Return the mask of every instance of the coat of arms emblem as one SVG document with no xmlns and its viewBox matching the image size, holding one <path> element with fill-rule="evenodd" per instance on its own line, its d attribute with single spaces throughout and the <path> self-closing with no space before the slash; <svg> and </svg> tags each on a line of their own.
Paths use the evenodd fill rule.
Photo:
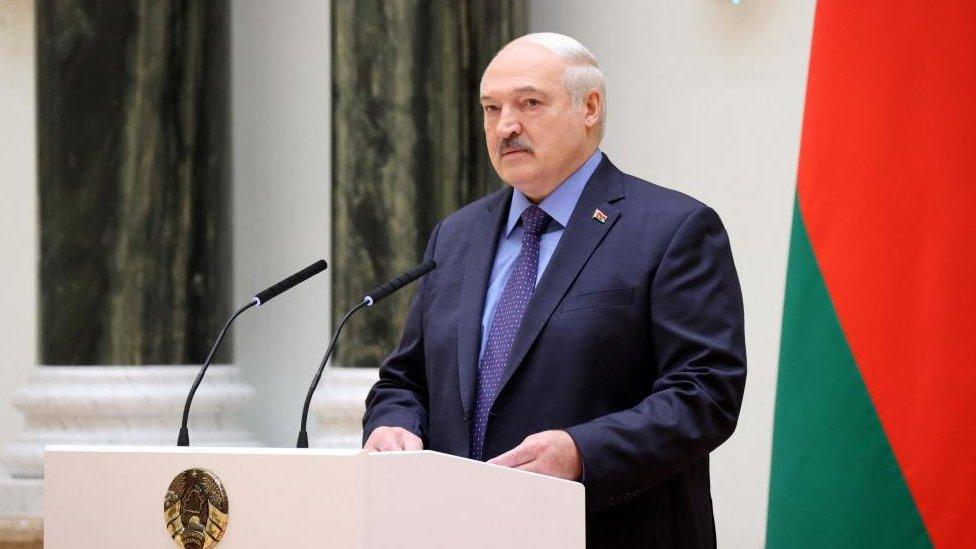
<svg viewBox="0 0 976 549">
<path fill-rule="evenodd" d="M 193 468 L 179 473 L 170 484 L 164 499 L 164 517 L 169 534 L 178 546 L 185 549 L 204 549 L 215 546 L 223 536 L 227 526 L 229 509 L 227 494 L 218 477 L 208 470 Z"/>
</svg>

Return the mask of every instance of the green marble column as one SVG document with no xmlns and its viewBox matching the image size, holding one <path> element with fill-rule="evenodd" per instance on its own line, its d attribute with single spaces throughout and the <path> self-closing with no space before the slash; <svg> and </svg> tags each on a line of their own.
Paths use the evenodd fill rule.
<svg viewBox="0 0 976 549">
<path fill-rule="evenodd" d="M 488 161 L 477 94 L 482 71 L 500 47 L 525 31 L 525 6 L 521 0 L 478 1 L 474 0 L 332 0 L 333 91 L 333 218 L 333 318 L 337 318 L 368 289 L 420 260 L 430 231 L 439 219 L 501 186 Z M 375 366 L 395 347 L 412 291 L 404 291 L 353 321 L 344 337 L 337 363 L 344 366 Z"/>
<path fill-rule="evenodd" d="M 41 231 L 40 254 L 40 351 L 42 364 L 180 364 L 201 362 L 228 311 L 230 294 L 229 151 L 229 6 L 226 0 L 122 0 L 107 2 L 79 0 L 36 0 L 39 194 Z"/>
</svg>

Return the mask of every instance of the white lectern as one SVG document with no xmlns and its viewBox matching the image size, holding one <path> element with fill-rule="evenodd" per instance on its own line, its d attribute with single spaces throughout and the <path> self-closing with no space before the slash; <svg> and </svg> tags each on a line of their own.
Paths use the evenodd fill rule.
<svg viewBox="0 0 976 549">
<path fill-rule="evenodd" d="M 138 547 L 168 549 L 175 547 L 164 522 L 164 497 L 172 480 L 182 471 L 193 468 L 207 469 L 218 477 L 226 490 L 229 507 L 225 534 L 219 544 L 219 549 L 289 547 L 376 549 L 383 548 L 583 548 L 585 544 L 584 490 L 580 484 L 428 451 L 371 454 L 353 450 L 231 448 L 89 447 L 49 446 L 45 452 L 44 511 L 45 548 L 73 548 Z"/>
</svg>

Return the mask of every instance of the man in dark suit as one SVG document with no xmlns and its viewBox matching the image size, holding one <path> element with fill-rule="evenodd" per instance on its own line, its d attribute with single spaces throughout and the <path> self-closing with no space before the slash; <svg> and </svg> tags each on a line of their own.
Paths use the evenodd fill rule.
<svg viewBox="0 0 976 549">
<path fill-rule="evenodd" d="M 481 83 L 486 138 L 493 166 L 511 187 L 478 200 L 440 222 L 431 235 L 425 254 L 439 265 L 417 288 L 399 347 L 382 363 L 380 378 L 368 396 L 364 425 L 365 448 L 376 451 L 428 449 L 583 482 L 587 493 L 587 538 L 589 547 L 715 547 L 715 535 L 709 484 L 708 454 L 733 433 L 741 403 L 746 372 L 741 293 L 726 232 L 716 212 L 692 198 L 622 173 L 598 150 L 605 118 L 603 78 L 591 53 L 572 38 L 546 33 L 524 36 L 505 47 L 488 66 Z"/>
</svg>

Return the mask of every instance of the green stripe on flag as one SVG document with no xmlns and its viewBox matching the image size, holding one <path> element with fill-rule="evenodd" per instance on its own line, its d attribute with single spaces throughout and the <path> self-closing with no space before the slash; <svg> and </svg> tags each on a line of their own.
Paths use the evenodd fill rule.
<svg viewBox="0 0 976 549">
<path fill-rule="evenodd" d="M 850 548 L 857 547 L 932 547 L 927 534 L 890 447 L 844 335 L 813 254 L 799 208 L 795 204 L 789 258 L 777 389 L 767 533 L 767 548 L 811 547 Z"/>
</svg>

